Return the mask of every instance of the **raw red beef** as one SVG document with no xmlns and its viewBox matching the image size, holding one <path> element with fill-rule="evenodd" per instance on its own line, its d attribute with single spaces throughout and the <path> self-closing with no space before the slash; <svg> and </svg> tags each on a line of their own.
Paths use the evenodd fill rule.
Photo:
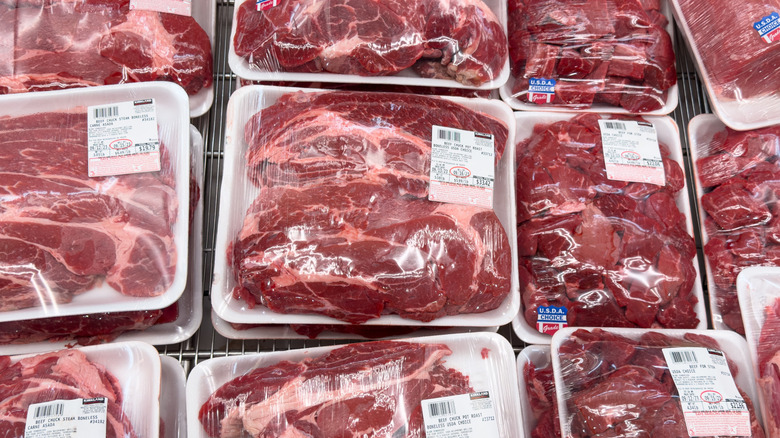
<svg viewBox="0 0 780 438">
<path fill-rule="evenodd" d="M 39 305 L 45 302 L 67 303 L 76 294 L 83 293 L 105 279 L 111 287 L 128 296 L 155 296 L 164 293 L 172 282 L 175 271 L 176 253 L 172 230 L 178 207 L 173 181 L 173 168 L 162 145 L 162 171 L 113 177 L 87 178 L 87 118 L 85 110 L 72 113 L 48 113 L 0 119 L 0 192 L 4 196 L 0 205 L 0 248 L 2 272 L 0 276 L 0 309 L 5 311 Z"/>
<path fill-rule="evenodd" d="M 531 137 L 518 144 L 516 173 L 518 232 L 518 248 L 524 317 L 531 327 L 536 327 L 539 306 L 566 307 L 569 326 L 694 328 L 699 321 L 694 310 L 697 299 L 692 291 L 696 275 L 692 260 L 696 252 L 694 241 L 687 231 L 685 218 L 676 205 L 675 196 L 683 187 L 684 175 L 679 165 L 670 158 L 665 146 L 661 145 L 666 178 L 666 186 L 610 180 L 606 174 L 597 115 L 585 114 L 567 121 L 535 126 Z"/>
<path fill-rule="evenodd" d="M 286 436 L 333 437 L 423 437 L 424 433 L 421 400 L 472 392 L 468 377 L 444 365 L 442 360 L 452 352 L 444 345 L 381 341 L 340 347 L 323 356 L 298 362 L 283 361 L 271 366 L 256 369 L 221 386 L 199 410 L 199 419 L 209 436 L 223 438 L 245 436 L 255 438 L 268 438 Z"/>
<path fill-rule="evenodd" d="M 477 86 L 496 78 L 505 64 L 507 57 L 506 35 L 494 13 L 480 0 L 413 0 L 409 1 L 359 0 L 281 0 L 278 5 L 260 13 L 252 1 L 242 3 L 237 13 L 235 37 L 233 43 L 235 53 L 246 60 L 253 67 L 264 71 L 325 72 L 371 76 L 393 74 L 412 67 L 421 77 L 450 78 L 467 85 Z"/>
<path fill-rule="evenodd" d="M 565 388 L 557 388 L 567 394 L 566 405 L 569 415 L 566 420 L 573 438 L 588 437 L 637 437 L 676 438 L 688 436 L 679 395 L 661 349 L 672 347 L 703 347 L 719 350 L 718 342 L 702 335 L 687 334 L 680 340 L 655 332 L 647 332 L 637 341 L 598 329 L 590 331 L 581 329 L 575 332 L 561 343 L 558 351 Z M 740 390 L 750 413 L 752 438 L 764 438 L 764 432 L 755 414 L 752 402 L 746 394 Z M 736 378 L 738 371 L 737 366 L 729 360 L 732 375 Z"/>
<path fill-rule="evenodd" d="M 238 282 L 233 295 L 253 306 L 259 302 L 280 313 L 319 313 L 356 324 L 389 312 L 426 322 L 445 315 L 489 311 L 499 306 L 509 293 L 511 262 L 507 234 L 492 209 L 427 201 L 432 124 L 495 134 L 496 159 L 500 158 L 509 131 L 501 121 L 439 98 L 389 93 L 326 92 L 322 93 L 290 93 L 249 120 L 246 130 L 248 178 L 261 187 L 257 200 L 250 206 L 242 228 L 228 252 Z"/>
<path fill-rule="evenodd" d="M 737 2 L 717 0 L 675 0 L 682 13 L 682 18 L 689 28 L 693 38 L 692 44 L 698 51 L 716 95 L 722 98 L 743 100 L 769 93 L 777 94 L 780 81 L 780 46 L 778 42 L 768 43 L 761 38 L 753 25 L 773 13 L 780 13 L 780 0 L 748 0 Z M 719 19 L 713 20 L 716 15 Z"/>
<path fill-rule="evenodd" d="M 700 198 L 705 215 L 705 225 L 708 237 L 704 249 L 714 280 L 711 291 L 715 296 L 718 312 L 726 325 L 744 335 L 744 328 L 736 291 L 736 277 L 743 268 L 751 266 L 780 266 L 780 205 L 777 201 L 780 190 L 780 127 L 771 127 L 742 133 L 728 128 L 716 134 L 710 143 L 700 148 L 696 164 L 699 181 L 705 192 Z"/>
<path fill-rule="evenodd" d="M 525 390 L 532 410 L 532 413 L 536 423 L 531 434 L 531 438 L 553 438 L 561 436 L 560 426 L 552 364 L 551 359 L 545 367 L 537 368 L 531 363 L 526 363 L 523 369 L 524 377 L 526 384 Z"/>
<path fill-rule="evenodd" d="M 212 84 L 212 56 L 208 36 L 192 18 L 179 15 L 129 9 L 129 0 L 1 0 L 0 5 L 0 22 L 4 23 L 0 32 L 0 94 L 144 81 L 164 80 L 178 83 L 191 95 Z"/>
<path fill-rule="evenodd" d="M 77 350 L 63 350 L 58 352 L 43 354 L 23 359 L 13 364 L 9 356 L 0 356 L 0 432 L 4 438 L 23 438 L 25 434 L 25 426 L 28 407 L 33 404 L 57 400 L 104 397 L 108 399 L 108 410 L 106 420 L 106 438 L 137 438 L 129 419 L 122 410 L 123 398 L 120 385 L 116 378 L 101 365 L 88 360 L 84 353 Z"/>
<path fill-rule="evenodd" d="M 515 82 L 512 90 L 513 96 L 524 101 L 538 103 L 529 92 L 529 79 L 552 79 L 556 81 L 554 98 L 549 104 L 577 108 L 586 108 L 599 103 L 622 107 L 632 112 L 645 112 L 660 109 L 665 103 L 668 89 L 676 83 L 675 59 L 670 35 L 664 30 L 668 20 L 660 13 L 658 1 L 620 0 L 571 0 L 563 3 L 553 0 L 509 0 L 509 33 L 510 61 Z"/>
<path fill-rule="evenodd" d="M 780 436 L 780 299 L 776 299 L 772 305 L 768 306 L 765 311 L 765 319 L 761 331 L 757 347 L 759 376 L 758 383 L 763 394 L 765 414 L 767 434 L 771 437 Z"/>
<path fill-rule="evenodd" d="M 499 98 L 496 90 L 473 89 L 420 86 L 413 86 L 382 84 L 329 83 L 327 82 L 301 82 L 279 81 L 255 81 L 239 78 L 240 86 L 257 85 L 266 85 L 301 88 L 316 88 L 332 90 L 358 91 L 369 92 L 388 92 L 443 96 L 473 97 L 476 98 Z"/>
</svg>

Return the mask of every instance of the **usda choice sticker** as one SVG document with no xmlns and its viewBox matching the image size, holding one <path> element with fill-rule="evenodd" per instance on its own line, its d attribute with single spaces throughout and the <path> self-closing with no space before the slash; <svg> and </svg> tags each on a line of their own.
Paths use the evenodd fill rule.
<svg viewBox="0 0 780 438">
<path fill-rule="evenodd" d="M 88 107 L 88 177 L 95 177 L 157 171 L 161 170 L 156 109 L 154 99 L 140 100 Z"/>
<path fill-rule="evenodd" d="M 527 94 L 529 102 L 537 104 L 543 104 L 552 103 L 555 98 L 555 88 L 556 82 L 554 79 L 536 78 L 530 78 L 528 92 Z"/>
<path fill-rule="evenodd" d="M 432 129 L 432 148 L 429 193 L 428 200 L 435 201 L 479 206 L 492 209 L 495 166 L 494 135 L 434 125 Z"/>
<path fill-rule="evenodd" d="M 751 425 L 749 411 L 731 375 L 725 355 L 720 351 L 704 348 L 666 348 L 662 350 L 678 393 L 689 437 L 730 436 L 751 436 Z"/>
<path fill-rule="evenodd" d="M 104 438 L 106 434 L 106 423 L 107 399 L 101 396 L 100 398 L 65 400 L 60 400 L 29 405 L 25 426 L 25 438 Z"/>
<path fill-rule="evenodd" d="M 426 438 L 478 438 L 499 437 L 494 404 L 488 391 L 425 400 L 421 402 L 423 413 L 425 432 Z"/>
<path fill-rule="evenodd" d="M 665 182 L 665 173 L 655 128 L 651 123 L 623 120 L 601 120 L 599 122 L 601 133 L 606 172 L 608 179 L 632 182 L 649 183 L 664 186 Z"/>
<path fill-rule="evenodd" d="M 270 9 L 273 7 L 277 6 L 279 2 L 279 0 L 256 0 L 256 7 L 257 11 L 262 11 Z"/>
<path fill-rule="evenodd" d="M 770 43 L 780 41 L 780 14 L 777 12 L 772 12 L 769 16 L 764 17 L 753 25 L 754 29 L 759 33 L 759 35 L 765 42 Z"/>
<path fill-rule="evenodd" d="M 559 307 L 555 306 L 541 306 L 537 308 L 537 322 L 536 326 L 538 331 L 543 334 L 552 335 L 563 328 L 568 327 L 567 320 L 567 308 L 563 306 Z"/>
</svg>

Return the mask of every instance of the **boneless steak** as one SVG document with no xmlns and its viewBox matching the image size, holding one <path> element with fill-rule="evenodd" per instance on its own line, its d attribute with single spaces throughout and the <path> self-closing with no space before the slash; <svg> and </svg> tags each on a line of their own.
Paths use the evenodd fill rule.
<svg viewBox="0 0 780 438">
<path fill-rule="evenodd" d="M 101 365 L 91 361 L 79 350 L 63 350 L 56 352 L 28 357 L 13 363 L 9 356 L 0 356 L 0 436 L 7 438 L 23 438 L 25 434 L 25 426 L 29 405 L 58 400 L 67 400 L 106 397 L 108 404 L 108 410 L 106 416 L 106 438 L 137 438 L 130 420 L 123 410 L 123 395 L 119 381 Z"/>
<path fill-rule="evenodd" d="M 0 282 L 1 310 L 11 310 L 49 303 L 67 303 L 76 294 L 83 293 L 104 280 L 122 294 L 133 296 L 155 296 L 164 293 L 173 281 L 176 262 L 176 247 L 172 236 L 178 205 L 173 179 L 173 168 L 165 148 L 161 145 L 162 171 L 111 177 L 87 178 L 87 116 L 84 109 L 68 113 L 44 113 L 0 119 L 0 253 Z"/>
<path fill-rule="evenodd" d="M 442 363 L 451 352 L 446 345 L 381 341 L 340 347 L 320 357 L 306 359 L 300 362 L 281 361 L 273 365 L 257 368 L 224 384 L 200 407 L 199 419 L 209 437 L 230 438 L 248 437 L 265 438 L 288 436 L 329 437 L 389 437 L 408 438 L 424 436 L 421 400 L 471 393 L 468 377 Z"/>
<path fill-rule="evenodd" d="M 236 30 L 233 42 L 235 53 L 246 60 L 252 67 L 263 71 L 326 72 L 367 76 L 388 75 L 412 68 L 422 77 L 451 78 L 468 85 L 478 86 L 497 77 L 507 61 L 506 34 L 494 13 L 480 0 L 413 0 L 409 1 L 387 0 L 280 0 L 276 6 L 264 11 L 257 11 L 255 3 L 249 1 L 241 3 L 236 18 Z"/>
<path fill-rule="evenodd" d="M 0 5 L 0 79 L 0 94 L 134 82 L 162 80 L 180 84 L 190 95 L 210 86 L 212 79 L 212 60 L 210 42 L 207 34 L 192 17 L 141 10 L 129 10 L 129 0 L 44 0 L 38 1 L 16 0 L 1 0 Z"/>
<path fill-rule="evenodd" d="M 499 306 L 509 293 L 511 257 L 505 230 L 492 209 L 427 201 L 432 124 L 495 134 L 496 161 L 501 155 L 509 132 L 501 121 L 443 99 L 405 94 L 338 92 L 306 93 L 289 93 L 250 119 L 245 128 L 247 177 L 261 188 L 258 196 L 248 209 L 242 228 L 228 251 L 237 284 L 232 294 L 252 306 L 259 302 L 281 313 L 318 313 L 356 324 L 389 312 L 425 322 L 446 315 L 489 311 Z"/>
</svg>

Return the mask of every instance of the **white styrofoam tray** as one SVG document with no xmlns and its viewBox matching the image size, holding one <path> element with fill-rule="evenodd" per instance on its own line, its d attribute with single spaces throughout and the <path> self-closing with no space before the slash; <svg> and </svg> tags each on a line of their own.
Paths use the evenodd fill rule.
<svg viewBox="0 0 780 438">
<path fill-rule="evenodd" d="M 528 383 L 525 379 L 524 367 L 529 363 L 536 369 L 544 368 L 551 365 L 551 357 L 550 352 L 552 348 L 548 345 L 529 345 L 521 350 L 517 358 L 518 385 L 520 397 L 522 415 L 523 433 L 525 433 L 518 438 L 531 437 L 533 431 L 537 424 L 537 420 L 534 416 L 533 410 L 531 407 L 527 390 Z"/>
<path fill-rule="evenodd" d="M 514 365 L 514 353 L 510 344 L 505 338 L 496 333 L 477 333 L 411 338 L 403 341 L 424 344 L 445 344 L 453 353 L 443 359 L 445 367 L 457 369 L 469 378 L 469 383 L 475 391 L 488 391 L 493 400 L 501 437 L 516 437 L 520 433 L 519 398 L 516 390 L 517 384 Z M 243 355 L 212 359 L 200 363 L 191 372 L 187 381 L 186 395 L 188 435 L 191 438 L 208 438 L 198 418 L 198 413 L 201 407 L 216 390 L 226 383 L 257 368 L 273 365 L 282 361 L 300 361 L 321 356 L 343 345 Z"/>
<path fill-rule="evenodd" d="M 765 309 L 780 299 L 780 267 L 750 267 L 741 271 L 737 279 L 737 290 L 746 334 L 746 338 L 752 361 L 754 374 L 758 379 L 761 374 L 759 368 L 758 357 L 759 341 L 766 316 Z M 768 428 L 771 423 L 770 418 L 773 414 L 767 398 L 769 394 L 760 398 L 760 406 L 764 416 L 764 423 Z M 773 421 L 777 426 L 780 422 L 780 417 L 774 417 Z"/>
<path fill-rule="evenodd" d="M 715 340 L 726 357 L 737 365 L 738 373 L 734 378 L 735 384 L 753 401 L 754 411 L 757 419 L 761 419 L 761 411 L 757 397 L 757 387 L 754 377 L 754 371 L 750 358 L 747 344 L 744 338 L 734 332 L 719 330 L 650 329 L 614 328 L 604 328 L 603 330 L 637 341 L 644 333 L 655 332 L 681 340 L 687 334 L 692 334 L 706 336 Z M 559 409 L 559 419 L 561 426 L 562 436 L 566 436 L 569 414 L 566 401 L 572 398 L 571 390 L 567 386 L 562 373 L 559 349 L 563 342 L 571 337 L 571 334 L 579 328 L 568 327 L 556 332 L 552 339 L 551 352 L 555 382 L 557 401 Z"/>
<path fill-rule="evenodd" d="M 603 103 L 594 103 L 590 108 L 569 108 L 565 106 L 552 104 L 546 105 L 535 104 L 525 101 L 513 96 L 512 90 L 516 81 L 514 76 L 510 75 L 509 79 L 499 88 L 501 98 L 516 110 L 546 112 L 594 112 L 608 114 L 630 114 L 631 112 L 624 108 Z M 664 105 L 660 109 L 642 114 L 659 116 L 670 114 L 677 106 L 679 102 L 679 88 L 676 82 L 674 85 L 667 90 L 667 97 Z M 675 47 L 675 33 L 672 16 L 671 9 L 667 1 L 662 2 L 662 12 L 669 22 L 664 30 L 670 35 L 673 51 Z"/>
<path fill-rule="evenodd" d="M 216 1 L 196 0 L 191 3 L 191 16 L 201 27 L 208 35 L 211 46 L 212 58 L 212 63 L 216 55 L 215 35 L 216 21 Z M 211 108 L 214 97 L 214 82 L 210 86 L 199 91 L 196 94 L 189 97 L 190 117 L 198 117 L 203 115 Z"/>
<path fill-rule="evenodd" d="M 164 355 L 160 355 L 161 367 L 161 381 L 160 404 L 161 408 L 160 417 L 163 423 L 161 428 L 164 432 L 164 438 L 186 438 L 186 422 L 185 395 L 186 378 L 184 370 L 180 363 L 176 359 Z"/>
<path fill-rule="evenodd" d="M 672 11 L 677 23 L 681 30 L 685 41 L 694 59 L 699 76 L 705 87 L 714 111 L 723 122 L 733 129 L 742 131 L 756 129 L 773 125 L 780 124 L 780 92 L 775 92 L 774 94 L 739 100 L 723 98 L 717 93 L 710 79 L 710 75 L 696 44 L 695 44 L 691 30 L 681 11 L 678 0 L 669 0 L 672 4 Z M 752 50 L 748 47 L 744 47 L 745 51 Z M 755 17 L 756 21 L 762 17 Z M 750 65 L 744 67 L 749 69 Z"/>
<path fill-rule="evenodd" d="M 242 330 L 232 327 L 230 323 L 221 318 L 212 310 L 212 321 L 214 328 L 219 334 L 228 339 L 240 340 L 259 339 L 290 339 L 307 340 L 311 338 L 294 331 L 290 325 L 277 324 L 273 325 L 265 325 Z M 481 332 L 498 332 L 498 326 L 493 327 L 439 327 L 421 328 L 406 334 L 383 337 L 380 339 L 400 339 L 423 336 Z M 330 330 L 325 330 L 317 335 L 316 339 L 323 340 L 339 340 L 372 339 L 357 334 L 343 333 Z"/>
<path fill-rule="evenodd" d="M 342 321 L 322 315 L 310 314 L 283 314 L 274 312 L 261 305 L 251 309 L 242 301 L 233 298 L 232 291 L 235 281 L 226 257 L 228 244 L 232 241 L 241 229 L 247 209 L 258 195 L 260 189 L 247 180 L 244 154 L 246 147 L 243 131 L 247 120 L 258 111 L 271 105 L 281 96 L 292 91 L 315 92 L 327 90 L 260 86 L 247 86 L 241 88 L 232 95 L 228 104 L 226 128 L 224 178 L 222 186 L 213 280 L 211 295 L 212 307 L 219 317 L 229 322 L 253 324 L 347 324 Z M 487 327 L 506 324 L 513 318 L 519 308 L 516 237 L 514 189 L 514 168 L 512 164 L 514 153 L 514 118 L 510 109 L 502 102 L 494 100 L 442 97 L 472 109 L 486 113 L 503 121 L 508 126 L 508 138 L 504 154 L 496 167 L 494 193 L 494 209 L 507 234 L 512 254 L 512 275 L 510 292 L 502 305 L 492 311 L 443 317 L 427 323 L 402 318 L 397 315 L 386 315 L 370 320 L 364 324 L 377 325 Z"/>
<path fill-rule="evenodd" d="M 123 398 L 121 408 L 125 413 L 138 437 L 155 438 L 159 436 L 160 405 L 159 400 L 161 385 L 161 367 L 159 353 L 150 345 L 138 342 L 117 343 L 76 348 L 85 354 L 88 360 L 101 365 L 118 380 Z M 12 364 L 23 358 L 35 356 L 37 354 L 25 354 L 11 357 Z"/>
<path fill-rule="evenodd" d="M 237 0 L 235 4 L 230 37 L 230 49 L 228 57 L 228 62 L 231 69 L 236 75 L 247 80 L 260 81 L 324 82 L 403 85 L 457 88 L 497 89 L 506 82 L 510 75 L 509 61 L 508 56 L 498 76 L 494 79 L 485 83 L 478 87 L 468 86 L 460 83 L 453 79 L 444 79 L 424 78 L 415 73 L 412 68 L 408 68 L 396 74 L 387 76 L 362 76 L 354 74 L 337 74 L 325 72 L 319 73 L 308 73 L 262 70 L 236 54 L 234 45 L 237 23 L 237 15 L 241 5 L 245 2 L 255 0 Z M 507 0 L 482 0 L 485 4 L 497 17 L 505 34 L 507 33 Z"/>
<path fill-rule="evenodd" d="M 671 159 L 677 162 L 685 175 L 686 171 L 680 139 L 679 130 L 674 120 L 665 116 L 644 116 L 645 120 L 653 124 L 656 130 L 659 143 L 666 145 L 669 150 Z M 569 120 L 578 115 L 571 113 L 547 113 L 515 112 L 516 118 L 516 144 L 530 137 L 536 124 L 548 124 L 563 120 Z M 511 322 L 515 332 L 524 342 L 532 344 L 550 344 L 552 336 L 537 332 L 536 327 L 531 327 L 523 316 L 524 306 L 521 305 L 520 314 Z M 699 271 L 698 255 L 691 260 L 697 275 L 692 292 L 699 299 L 694 309 L 700 321 L 696 329 L 703 329 L 707 327 L 706 309 L 704 302 L 703 288 Z M 676 202 L 680 212 L 685 215 L 688 235 L 694 236 L 692 214 L 687 187 L 687 176 L 683 188 L 676 194 Z M 612 115 L 612 117 L 620 119 L 620 115 Z"/>
<path fill-rule="evenodd" d="M 178 315 L 176 320 L 169 323 L 155 325 L 143 331 L 129 331 L 118 336 L 115 342 L 132 341 L 144 342 L 155 345 L 166 345 L 178 343 L 190 338 L 198 329 L 202 319 L 203 310 L 202 251 L 203 193 L 202 191 L 197 205 L 191 231 L 189 246 L 189 264 L 187 282 L 183 293 L 178 301 Z M 57 350 L 72 345 L 73 340 L 64 340 L 55 342 L 47 341 L 25 344 L 14 344 L 0 345 L 0 351 L 4 354 L 23 354 Z M 190 135 L 191 151 L 199 188 L 203 189 L 203 141 L 202 137 L 195 127 L 190 124 Z"/>
<path fill-rule="evenodd" d="M 72 302 L 65 304 L 41 306 L 11 311 L 0 312 L 0 321 L 9 321 L 108 312 L 160 309 L 166 307 L 179 299 L 184 290 L 187 279 L 188 265 L 188 231 L 190 165 L 189 144 L 189 120 L 187 106 L 187 95 L 180 86 L 166 82 L 148 82 L 64 90 L 6 95 L 0 97 L 0 117 L 25 115 L 46 112 L 62 112 L 82 107 L 85 112 L 87 106 L 151 98 L 155 99 L 160 140 L 170 152 L 169 156 L 176 170 L 175 187 L 179 207 L 174 228 L 174 241 L 177 251 L 176 271 L 172 284 L 166 292 L 156 297 L 136 297 L 124 296 L 104 282 L 91 290 L 74 297 Z"/>
</svg>

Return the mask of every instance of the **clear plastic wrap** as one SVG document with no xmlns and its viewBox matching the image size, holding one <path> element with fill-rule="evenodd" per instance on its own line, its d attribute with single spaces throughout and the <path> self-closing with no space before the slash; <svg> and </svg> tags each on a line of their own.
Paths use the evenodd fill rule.
<svg viewBox="0 0 780 438">
<path fill-rule="evenodd" d="M 551 347 L 547 345 L 530 345 L 521 350 L 517 358 L 520 396 L 522 408 L 525 437 L 532 438 L 551 438 L 560 437 L 560 425 L 558 417 L 557 402 L 551 355 L 550 356 Z"/>
<path fill-rule="evenodd" d="M 191 181 L 190 186 L 190 251 L 188 277 L 184 292 L 179 300 L 164 309 L 154 310 L 90 314 L 16 321 L 0 322 L 0 343 L 7 354 L 20 354 L 59 349 L 75 344 L 90 345 L 114 341 L 141 341 L 156 345 L 166 345 L 183 341 L 191 337 L 200 325 L 202 317 L 202 243 L 203 201 L 200 189 L 203 185 L 203 139 L 194 126 L 190 126 Z"/>
<path fill-rule="evenodd" d="M 726 125 L 738 130 L 748 130 L 780 124 L 780 34 L 776 30 L 762 37 L 758 29 L 762 23 L 777 25 L 780 20 L 780 0 L 746 0 L 737 2 L 718 0 L 671 0 L 674 7 L 674 14 L 695 59 L 715 112 Z"/>
<path fill-rule="evenodd" d="M 445 326 L 491 326 L 509 322 L 517 305 L 513 260 L 511 169 L 509 156 L 501 159 L 504 149 L 510 147 L 514 127 L 511 112 L 503 103 L 478 99 L 442 98 L 393 93 L 365 93 L 255 86 L 241 88 L 230 98 L 225 171 L 216 252 L 227 257 L 217 257 L 211 298 L 214 311 L 227 322 L 255 324 L 323 324 L 372 322 L 377 325 L 420 325 L 419 320 Z M 428 201 L 428 191 L 432 127 L 436 125 L 489 133 L 495 136 L 495 209 Z"/>
<path fill-rule="evenodd" d="M 159 438 L 186 438 L 186 410 L 185 405 L 186 395 L 185 391 L 186 383 L 186 378 L 184 370 L 179 362 L 172 357 L 160 355 L 161 367 L 161 381 L 160 404 L 161 408 L 160 429 Z"/>
<path fill-rule="evenodd" d="M 3 153 L 2 172 L 6 179 L 0 221 L 0 242 L 3 254 L 0 293 L 2 300 L 1 322 L 105 312 L 150 310 L 168 307 L 182 295 L 187 278 L 189 179 L 189 127 L 186 95 L 180 87 L 167 83 L 145 83 L 6 96 L 0 115 L 0 149 Z M 157 109 L 157 121 L 160 149 L 161 171 L 102 177 L 87 177 L 87 106 L 154 99 Z"/>
<path fill-rule="evenodd" d="M 563 2 L 551 0 L 509 0 L 509 34 L 511 78 L 501 89 L 502 96 L 513 108 L 526 110 L 591 109 L 602 112 L 617 112 L 667 114 L 673 110 L 677 103 L 675 57 L 669 20 L 662 12 L 662 1 L 618 0 L 578 0 Z"/>
<path fill-rule="evenodd" d="M 520 432 L 519 404 L 514 367 L 514 354 L 509 343 L 498 334 L 476 333 L 411 339 L 407 342 L 385 341 L 221 358 L 201 362 L 190 374 L 187 385 L 188 437 L 193 438 L 244 436 L 256 438 L 268 436 L 423 437 L 423 401 L 449 396 L 486 392 L 494 409 L 497 432 L 487 436 L 516 437 Z"/>
<path fill-rule="evenodd" d="M 693 229 L 682 163 L 682 153 L 676 124 L 667 117 L 647 119 L 656 129 L 666 181 L 665 186 L 607 179 L 598 120 L 609 118 L 595 114 L 580 115 L 516 113 L 518 130 L 517 136 L 516 163 L 519 274 L 523 306 L 517 322 L 518 335 L 527 342 L 548 343 L 551 338 L 538 329 L 538 308 L 565 307 L 567 326 L 606 327 L 632 327 L 699 328 L 707 326 L 703 296 L 697 268 L 696 247 L 692 236 Z M 624 117 L 610 120 L 630 120 Z"/>
<path fill-rule="evenodd" d="M 756 373 L 758 386 L 761 393 L 761 405 L 766 432 L 769 437 L 780 436 L 780 267 L 750 267 L 741 271 L 737 279 L 737 287 L 747 339 Z"/>
<path fill-rule="evenodd" d="M 498 88 L 508 77 L 505 1 L 499 0 L 416 0 L 397 2 L 374 0 L 280 0 L 267 10 L 260 11 L 253 0 L 236 1 L 231 38 L 230 67 L 238 76 L 252 80 L 366 83 L 467 87 Z"/>
<path fill-rule="evenodd" d="M 498 90 L 478 89 L 454 88 L 427 86 L 400 85 L 380 84 L 311 82 L 267 81 L 254 81 L 241 78 L 238 78 L 237 88 L 252 85 L 263 85 L 302 88 L 312 88 L 354 91 L 379 92 L 392 92 L 444 96 L 472 97 L 481 98 L 499 98 Z"/>
<path fill-rule="evenodd" d="M 691 155 L 694 162 L 704 253 L 707 261 L 711 307 L 715 329 L 727 328 L 745 334 L 737 296 L 736 281 L 739 271 L 749 266 L 780 266 L 780 206 L 776 197 L 780 190 L 780 126 L 745 132 L 732 131 L 713 115 L 699 115 L 690 122 Z"/>
<path fill-rule="evenodd" d="M 158 400 L 160 392 L 160 356 L 152 346 L 138 342 L 128 342 L 64 350 L 44 354 L 17 356 L 0 356 L 0 385 L 3 389 L 0 399 L 0 429 L 6 438 L 24 438 L 29 405 L 53 401 L 63 401 L 106 397 L 108 406 L 105 434 L 105 438 L 152 438 L 158 436 L 160 407 Z"/>
<path fill-rule="evenodd" d="M 0 2 L 0 22 L 4 23 L 0 36 L 0 94 L 136 82 L 163 80 L 180 84 L 191 96 L 211 86 L 213 65 L 209 35 L 204 29 L 213 30 L 213 10 L 196 5 L 192 10 L 202 16 L 200 25 L 193 17 L 142 10 L 129 10 L 129 0 L 48 0 L 44 1 L 4 0 Z M 204 95 L 193 107 L 194 112 L 201 114 L 207 110 L 210 99 Z M 212 23 L 205 22 L 208 17 Z"/>
<path fill-rule="evenodd" d="M 748 410 L 751 438 L 761 438 L 765 436 L 759 420 L 760 408 L 753 403 L 756 399 L 755 383 L 745 340 L 733 332 L 698 330 L 582 329 L 567 328 L 556 333 L 553 338 L 552 355 L 562 436 L 568 438 L 617 436 L 686 437 L 690 435 L 683 414 L 683 406 L 698 401 L 697 393 L 693 398 L 681 397 L 662 350 L 667 348 L 695 347 L 721 351 L 720 360 L 726 363 Z M 728 424 L 729 412 L 718 410 L 717 418 L 710 418 L 711 423 Z"/>
</svg>

